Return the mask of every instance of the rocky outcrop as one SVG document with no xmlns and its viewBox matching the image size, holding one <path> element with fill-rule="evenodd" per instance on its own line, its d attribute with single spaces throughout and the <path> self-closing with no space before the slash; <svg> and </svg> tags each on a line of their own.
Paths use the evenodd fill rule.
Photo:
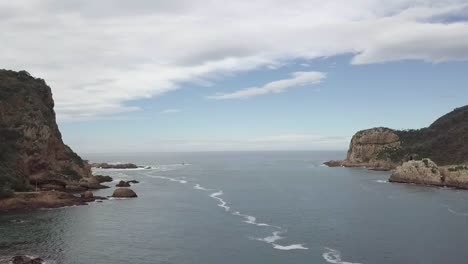
<svg viewBox="0 0 468 264">
<path fill-rule="evenodd" d="M 397 134 L 391 129 L 379 127 L 381 128 L 376 128 L 359 131 L 353 136 L 348 149 L 347 158 L 344 160 L 336 160 L 325 162 L 325 164 L 331 167 L 341 166 L 350 167 L 365 167 L 376 170 L 389 170 L 396 167 L 397 163 L 389 159 L 380 157 L 380 153 L 388 150 L 392 150 L 400 148 L 401 142 Z"/>
<path fill-rule="evenodd" d="M 468 166 L 464 165 L 450 166 L 443 166 L 439 167 L 436 163 L 429 159 L 424 159 L 416 161 L 408 161 L 397 167 L 390 177 L 389 182 L 409 183 L 439 186 L 463 189 L 468 189 Z"/>
<path fill-rule="evenodd" d="M 0 211 L 21 210 L 29 209 L 48 208 L 56 208 L 60 207 L 77 205 L 81 205 L 86 204 L 81 198 L 69 193 L 54 191 L 45 191 L 43 192 L 34 192 L 16 193 L 11 197 L 3 199 L 0 199 Z"/>
<path fill-rule="evenodd" d="M 117 187 L 129 187 L 131 186 L 130 183 L 135 184 L 140 182 L 135 180 L 125 181 L 121 180 L 116 186 Z"/>
<path fill-rule="evenodd" d="M 449 113 L 441 117 L 428 127 L 415 130 L 394 130 L 387 128 L 373 128 L 357 132 L 353 137 L 350 144 L 347 156 L 345 160 L 336 160 L 324 163 L 329 166 L 366 167 L 371 169 L 386 170 L 394 169 L 405 161 L 427 158 L 442 166 L 454 164 L 464 164 L 468 163 L 468 124 L 468 105 L 456 109 Z"/>
<path fill-rule="evenodd" d="M 138 197 L 136 193 L 132 190 L 129 188 L 117 188 L 113 193 L 112 197 L 119 198 L 133 198 Z"/>
<path fill-rule="evenodd" d="M 80 179 L 79 185 L 84 188 L 89 189 L 102 189 L 109 188 L 109 186 L 103 185 L 101 183 L 100 178 L 94 177 L 96 176 L 90 176 L 92 177 L 85 178 L 81 180 Z"/>
<path fill-rule="evenodd" d="M 120 180 L 118 184 L 116 184 L 116 187 L 129 187 L 131 186 L 129 182 L 124 181 Z"/>
<path fill-rule="evenodd" d="M 91 166 L 95 168 L 108 169 L 134 169 L 139 168 L 136 164 L 130 163 L 117 163 L 113 164 L 109 163 L 92 163 Z"/>
<path fill-rule="evenodd" d="M 0 169 L 2 173 L 0 177 L 0 192 L 10 189 L 21 191 L 38 188 L 48 190 L 52 189 L 61 190 L 70 182 L 77 182 L 81 179 L 91 176 L 90 166 L 66 145 L 63 143 L 61 134 L 56 123 L 52 93 L 50 87 L 41 79 L 34 78 L 24 71 L 17 72 L 4 70 L 0 70 L 0 147 L 1 151 L 0 158 Z"/>
<path fill-rule="evenodd" d="M 97 175 L 92 176 L 97 179 L 100 183 L 108 182 L 112 182 L 113 180 L 113 178 L 109 176 Z"/>
<path fill-rule="evenodd" d="M 390 182 L 411 183 L 429 185 L 444 186 L 444 178 L 441 173 L 438 167 L 434 162 L 429 159 L 424 159 L 422 160 L 412 160 L 404 163 L 396 168 L 389 180 Z"/>
</svg>

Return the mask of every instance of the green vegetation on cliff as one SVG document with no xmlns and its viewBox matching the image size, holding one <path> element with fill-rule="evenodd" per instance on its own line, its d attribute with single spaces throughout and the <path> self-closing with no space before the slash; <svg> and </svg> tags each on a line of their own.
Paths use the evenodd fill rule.
<svg viewBox="0 0 468 264">
<path fill-rule="evenodd" d="M 468 161 L 468 105 L 456 109 L 449 113 L 441 117 L 428 127 L 416 130 L 394 130 L 401 142 L 401 146 L 397 148 L 388 148 L 380 152 L 378 156 L 379 159 L 389 159 L 393 161 L 398 161 L 412 159 L 429 158 L 439 165 L 461 164 Z"/>
</svg>

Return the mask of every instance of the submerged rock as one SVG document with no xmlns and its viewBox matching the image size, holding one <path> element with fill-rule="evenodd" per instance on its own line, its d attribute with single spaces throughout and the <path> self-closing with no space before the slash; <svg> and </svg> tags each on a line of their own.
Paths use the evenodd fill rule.
<svg viewBox="0 0 468 264">
<path fill-rule="evenodd" d="M 113 193 L 112 197 L 121 198 L 131 198 L 138 197 L 136 193 L 132 190 L 129 188 L 117 188 Z"/>
</svg>

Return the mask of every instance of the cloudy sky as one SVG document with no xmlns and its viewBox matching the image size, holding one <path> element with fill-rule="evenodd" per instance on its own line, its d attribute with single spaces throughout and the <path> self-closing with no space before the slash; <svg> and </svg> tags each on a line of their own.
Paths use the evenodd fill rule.
<svg viewBox="0 0 468 264">
<path fill-rule="evenodd" d="M 233 150 L 304 149 L 346 149 L 350 138 L 356 130 L 374 126 L 387 126 L 397 128 L 416 128 L 429 125 L 436 117 L 468 102 L 468 5 L 466 0 L 327 0 L 267 0 L 230 1 L 168 0 L 99 0 L 16 0 L 0 2 L 0 68 L 19 70 L 25 69 L 35 76 L 44 78 L 53 90 L 59 124 L 66 142 L 79 152 Z"/>
</svg>

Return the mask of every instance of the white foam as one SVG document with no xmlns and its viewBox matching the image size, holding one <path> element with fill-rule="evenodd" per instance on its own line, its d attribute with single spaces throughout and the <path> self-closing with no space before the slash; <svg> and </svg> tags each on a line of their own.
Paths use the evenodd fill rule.
<svg viewBox="0 0 468 264">
<path fill-rule="evenodd" d="M 256 221 L 256 217 L 249 215 L 243 214 L 238 211 L 236 211 L 232 213 L 234 215 L 244 217 L 245 219 L 243 222 L 245 223 L 254 225 L 259 226 L 274 227 L 279 229 L 281 228 L 277 226 L 273 226 L 269 224 L 265 223 L 257 223 Z"/>
<path fill-rule="evenodd" d="M 213 189 L 208 189 L 203 187 L 199 184 L 196 184 L 193 188 L 198 190 L 209 191 Z"/>
<path fill-rule="evenodd" d="M 168 177 L 163 176 L 147 175 L 148 176 L 152 178 L 162 179 L 171 181 L 172 182 L 178 182 L 182 184 L 186 184 L 187 182 L 186 180 L 182 180 Z"/>
<path fill-rule="evenodd" d="M 376 182 L 381 183 L 388 183 L 388 181 L 386 180 L 376 180 Z"/>
<path fill-rule="evenodd" d="M 210 197 L 219 201 L 218 206 L 225 209 L 225 211 L 229 211 L 230 209 L 230 207 L 226 205 L 227 203 L 221 198 L 217 196 L 219 196 L 223 195 L 223 191 L 222 190 L 211 194 Z"/>
<path fill-rule="evenodd" d="M 468 213 L 460 212 L 458 212 L 454 210 L 447 206 L 447 210 L 451 213 L 455 215 L 462 216 L 466 216 L 464 217 L 468 216 Z"/>
<path fill-rule="evenodd" d="M 329 263 L 338 264 L 359 264 L 361 263 L 349 262 L 344 261 L 341 259 L 341 255 L 339 251 L 335 249 L 329 248 L 326 247 L 325 250 L 327 251 L 322 254 L 322 255 L 325 260 Z"/>
<path fill-rule="evenodd" d="M 262 238 L 255 238 L 255 240 L 256 240 L 268 243 L 269 244 L 276 242 L 276 241 L 285 238 L 281 236 L 280 237 L 281 231 L 274 231 L 271 236 L 269 236 Z"/>
<path fill-rule="evenodd" d="M 300 249 L 303 250 L 307 250 L 309 249 L 302 244 L 294 244 L 285 246 L 276 244 L 273 244 L 273 248 L 280 250 L 284 250 L 288 251 L 289 250 L 296 250 Z"/>
</svg>

